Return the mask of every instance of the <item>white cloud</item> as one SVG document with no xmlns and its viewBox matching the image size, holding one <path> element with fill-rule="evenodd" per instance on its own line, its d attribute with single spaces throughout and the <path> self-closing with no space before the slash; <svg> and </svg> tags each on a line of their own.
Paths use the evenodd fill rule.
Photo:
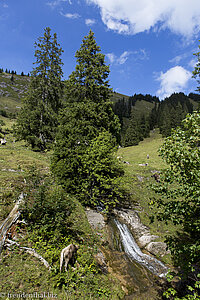
<svg viewBox="0 0 200 300">
<path fill-rule="evenodd" d="M 96 20 L 94 19 L 85 19 L 85 23 L 87 26 L 91 26 L 95 24 L 96 22 Z"/>
<path fill-rule="evenodd" d="M 135 60 L 139 60 L 137 59 L 142 60 L 148 60 L 149 58 L 149 57 L 145 49 L 141 49 L 133 52 L 135 59 Z"/>
<path fill-rule="evenodd" d="M 52 8 L 56 8 L 54 7 L 58 6 L 63 2 L 68 2 L 68 0 L 55 0 L 45 3 Z M 71 3 L 71 1 L 69 0 L 70 5 Z"/>
<path fill-rule="evenodd" d="M 100 9 L 102 20 L 108 28 L 108 29 L 117 31 L 119 33 L 130 34 L 134 34 L 155 28 L 158 30 L 160 29 L 169 28 L 171 31 L 184 36 L 189 37 L 200 31 L 200 0 L 125 0 L 85 0 L 90 4 L 96 4 Z"/>
<path fill-rule="evenodd" d="M 77 13 L 72 13 L 74 14 L 70 13 L 65 13 L 65 14 L 61 12 L 60 13 L 61 15 L 67 18 L 72 19 L 76 19 L 80 17 L 81 16 Z"/>
<path fill-rule="evenodd" d="M 143 60 L 148 59 L 148 56 L 144 48 L 139 50 L 133 51 L 124 51 L 118 58 L 114 53 L 110 53 L 106 54 L 106 55 L 108 59 L 111 64 L 121 65 L 125 63 L 131 55 L 135 61 L 139 60 Z"/>
<path fill-rule="evenodd" d="M 118 59 L 118 63 L 120 64 L 124 64 L 127 60 L 129 56 L 129 55 L 132 53 L 128 51 L 124 51 L 120 56 Z"/>
<path fill-rule="evenodd" d="M 110 53 L 106 54 L 107 57 L 111 64 L 118 64 L 122 65 L 123 64 L 127 61 L 128 57 L 133 53 L 130 51 L 124 51 L 118 58 L 114 53 Z"/>
<path fill-rule="evenodd" d="M 176 66 L 163 73 L 162 71 L 157 79 L 160 83 L 160 88 L 157 92 L 156 94 L 162 99 L 171 95 L 172 93 L 177 92 L 183 92 L 186 87 L 189 80 L 191 79 L 192 75 L 189 71 L 180 66 Z"/>
<path fill-rule="evenodd" d="M 175 64 L 179 64 L 182 59 L 183 59 L 183 56 L 179 55 L 177 55 L 177 56 L 170 60 L 169 62 Z"/>
<path fill-rule="evenodd" d="M 114 53 L 110 53 L 106 54 L 106 55 L 111 64 L 113 64 L 117 58 Z"/>
<path fill-rule="evenodd" d="M 188 64 L 188 66 L 192 68 L 193 69 L 194 69 L 197 63 L 197 59 L 191 59 Z"/>
</svg>

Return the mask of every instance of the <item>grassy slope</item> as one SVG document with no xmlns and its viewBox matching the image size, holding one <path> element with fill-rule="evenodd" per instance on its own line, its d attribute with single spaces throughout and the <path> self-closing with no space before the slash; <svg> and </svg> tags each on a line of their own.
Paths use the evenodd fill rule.
<svg viewBox="0 0 200 300">
<path fill-rule="evenodd" d="M 150 102 L 148 102 L 144 100 L 138 100 L 140 101 L 136 101 L 135 105 L 132 108 L 132 109 L 138 116 L 145 115 L 145 116 L 149 115 L 155 104 Z"/>
<path fill-rule="evenodd" d="M 174 228 L 172 224 L 165 225 L 164 223 L 156 221 L 152 224 L 150 224 L 149 217 L 152 213 L 152 211 L 149 206 L 150 199 L 153 195 L 153 194 L 150 188 L 150 185 L 155 183 L 155 179 L 151 177 L 154 171 L 162 171 L 166 166 L 162 159 L 158 154 L 158 150 L 162 144 L 163 140 L 161 136 L 156 129 L 155 132 L 151 132 L 151 136 L 138 144 L 140 145 L 124 148 L 120 148 L 117 153 L 118 156 L 122 157 L 121 160 L 131 163 L 129 164 L 124 164 L 125 168 L 125 177 L 126 185 L 129 189 L 132 195 L 131 197 L 133 205 L 139 211 L 141 219 L 143 223 L 150 227 L 151 234 L 159 235 L 159 239 L 155 241 L 164 241 L 164 235 L 174 231 Z M 163 260 L 169 263 L 171 258 L 167 255 Z M 148 166 L 141 166 L 138 164 L 145 164 L 148 163 Z M 150 159 L 147 159 L 147 154 L 149 154 Z"/>
<path fill-rule="evenodd" d="M 129 97 L 129 96 L 115 92 L 114 91 L 112 98 L 110 99 L 114 102 L 118 102 L 117 101 L 123 98 L 128 101 Z"/>
<path fill-rule="evenodd" d="M 143 141 L 137 146 L 125 148 L 120 148 L 117 155 L 122 157 L 122 161 L 127 161 L 131 164 L 124 164 L 125 170 L 125 179 L 126 185 L 132 193 L 132 201 L 140 211 L 140 215 L 142 222 L 150 227 L 151 233 L 159 235 L 162 242 L 164 239 L 164 234 L 174 230 L 173 226 L 160 223 L 149 224 L 149 215 L 151 212 L 148 205 L 151 196 L 151 192 L 148 187 L 149 183 L 154 182 L 151 176 L 153 170 L 162 170 L 166 166 L 158 155 L 157 151 L 163 141 L 157 130 L 151 136 Z M 1 183 L 0 194 L 0 222 L 6 217 L 13 206 L 14 202 L 24 187 L 24 178 L 30 165 L 34 165 L 43 173 L 49 170 L 50 153 L 45 154 L 33 152 L 22 142 L 13 143 L 13 138 L 12 133 L 6 136 L 7 142 L 6 146 L 0 146 L 0 179 Z M 17 248 L 14 252 L 5 250 L 3 254 L 3 264 L 0 265 L 0 282 L 5 286 L 7 291 L 18 291 L 22 290 L 26 292 L 33 291 L 53 291 L 59 294 L 59 299 L 70 299 L 64 292 L 53 287 L 53 280 L 50 275 L 37 259 L 33 258 L 26 254 L 22 254 Z M 89 237 L 93 235 L 86 219 L 82 207 L 77 203 L 77 208 L 74 213 L 73 230 L 80 230 L 80 225 L 84 236 L 89 240 Z M 16 112 L 16 106 L 20 106 L 20 99 L 14 90 L 11 88 L 11 97 L 0 97 L 0 109 L 7 107 L 8 112 Z M 134 108 L 139 113 L 144 109 L 148 112 L 151 108 L 152 103 L 141 101 L 137 102 Z M 12 125 L 15 121 L 1 116 L 0 117 L 6 124 L 3 129 L 11 129 Z M 115 294 L 120 293 L 120 289 L 118 289 L 115 282 L 111 283 L 105 275 L 103 280 L 111 285 L 111 289 L 117 290 Z M 148 163 L 149 165 L 144 167 L 138 165 Z M 151 156 L 147 161 L 147 154 Z M 9 171 L 9 169 L 15 170 L 17 172 Z M 22 78 L 25 86 L 25 78 Z M 114 295 L 112 299 L 117 299 Z M 142 181 L 138 180 L 142 177 Z M 116 95 L 120 97 L 123 95 Z M 15 82 L 18 82 L 16 78 Z M 168 258 L 164 258 L 168 261 Z"/>
<path fill-rule="evenodd" d="M 17 293 L 50 292 L 58 295 L 58 299 L 90 299 L 90 293 L 93 287 L 89 282 L 77 290 L 63 289 L 55 287 L 55 280 L 43 265 L 35 258 L 15 247 L 10 250 L 5 248 L 0 256 L 0 292 L 11 293 Z M 25 188 L 25 183 L 24 179 L 28 172 L 29 167 L 33 165 L 43 174 L 49 173 L 50 152 L 44 153 L 34 152 L 26 146 L 24 142 L 13 142 L 13 137 L 12 132 L 6 135 L 7 144 L 4 146 L 0 146 L 0 180 L 1 184 L 0 191 L 0 222 L 5 219 L 13 207 L 15 202 L 19 195 Z M 79 259 L 85 255 L 88 251 L 95 251 L 101 244 L 100 238 L 92 231 L 87 219 L 83 208 L 77 200 L 74 200 L 76 208 L 71 216 L 72 223 L 71 230 L 74 233 L 78 233 L 83 238 L 84 242 L 80 249 Z M 105 275 L 100 273 L 95 275 L 96 285 L 100 282 L 99 288 L 102 288 L 103 292 L 99 289 L 100 297 L 104 291 L 109 291 L 109 295 L 110 299 L 121 299 L 123 293 L 118 282 L 113 279 L 111 275 Z M 15 229 L 15 237 L 20 244 L 27 247 L 32 247 L 26 227 Z M 2 129 L 8 128 L 10 129 L 14 121 L 0 116 L 6 124 Z M 59 255 L 57 261 L 59 265 Z M 39 252 L 42 256 L 44 254 Z M 70 274 L 74 273 L 69 271 Z"/>
<path fill-rule="evenodd" d="M 16 99 L 16 100 L 21 98 L 27 90 L 28 84 L 30 79 L 27 76 L 13 75 L 14 80 L 12 82 L 11 79 L 11 74 L 4 73 L 0 73 L 0 95 L 4 97 L 10 97 Z"/>
</svg>

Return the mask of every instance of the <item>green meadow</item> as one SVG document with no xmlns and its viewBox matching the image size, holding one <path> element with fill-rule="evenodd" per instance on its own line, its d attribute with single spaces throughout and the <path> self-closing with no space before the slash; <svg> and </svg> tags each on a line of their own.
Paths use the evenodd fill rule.
<svg viewBox="0 0 200 300">
<path fill-rule="evenodd" d="M 150 216 L 154 215 L 154 211 L 150 205 L 152 197 L 157 197 L 152 190 L 151 187 L 152 184 L 158 184 L 152 176 L 155 172 L 162 172 L 167 166 L 159 155 L 158 151 L 161 146 L 163 142 L 163 138 L 159 133 L 159 129 L 156 129 L 150 133 L 150 137 L 145 139 L 135 146 L 123 148 L 119 148 L 117 152 L 117 156 L 121 161 L 124 166 L 125 171 L 125 175 L 123 179 L 126 189 L 128 189 L 131 195 L 131 207 L 137 210 L 141 219 L 142 223 L 149 227 L 151 233 L 160 236 L 156 241 L 165 241 L 164 235 L 169 235 L 174 232 L 174 226 L 170 223 L 166 224 L 162 222 L 155 220 L 152 224 L 150 221 Z M 171 263 L 170 256 L 166 255 L 162 260 L 167 263 Z M 148 154 L 149 158 L 146 158 Z"/>
</svg>

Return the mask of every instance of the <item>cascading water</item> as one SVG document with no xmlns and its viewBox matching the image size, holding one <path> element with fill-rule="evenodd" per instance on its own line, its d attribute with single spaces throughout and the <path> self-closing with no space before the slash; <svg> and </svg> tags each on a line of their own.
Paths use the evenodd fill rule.
<svg viewBox="0 0 200 300">
<path fill-rule="evenodd" d="M 149 270 L 156 275 L 160 277 L 165 277 L 168 271 L 168 268 L 161 262 L 155 258 L 146 254 L 144 254 L 136 243 L 131 233 L 128 228 L 125 224 L 121 224 L 118 220 L 114 219 L 114 221 L 118 229 L 120 234 L 121 240 L 125 253 L 133 260 L 144 266 Z"/>
</svg>

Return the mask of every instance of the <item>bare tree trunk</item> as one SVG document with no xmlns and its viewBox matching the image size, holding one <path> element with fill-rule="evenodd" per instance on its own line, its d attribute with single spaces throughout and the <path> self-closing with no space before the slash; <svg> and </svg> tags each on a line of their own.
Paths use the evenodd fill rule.
<svg viewBox="0 0 200 300">
<path fill-rule="evenodd" d="M 6 235 L 9 229 L 16 221 L 19 217 L 20 215 L 19 208 L 24 199 L 24 195 L 25 194 L 21 193 L 18 200 L 15 205 L 14 207 L 8 216 L 3 222 L 0 226 L 0 254 L 5 243 Z"/>
</svg>

